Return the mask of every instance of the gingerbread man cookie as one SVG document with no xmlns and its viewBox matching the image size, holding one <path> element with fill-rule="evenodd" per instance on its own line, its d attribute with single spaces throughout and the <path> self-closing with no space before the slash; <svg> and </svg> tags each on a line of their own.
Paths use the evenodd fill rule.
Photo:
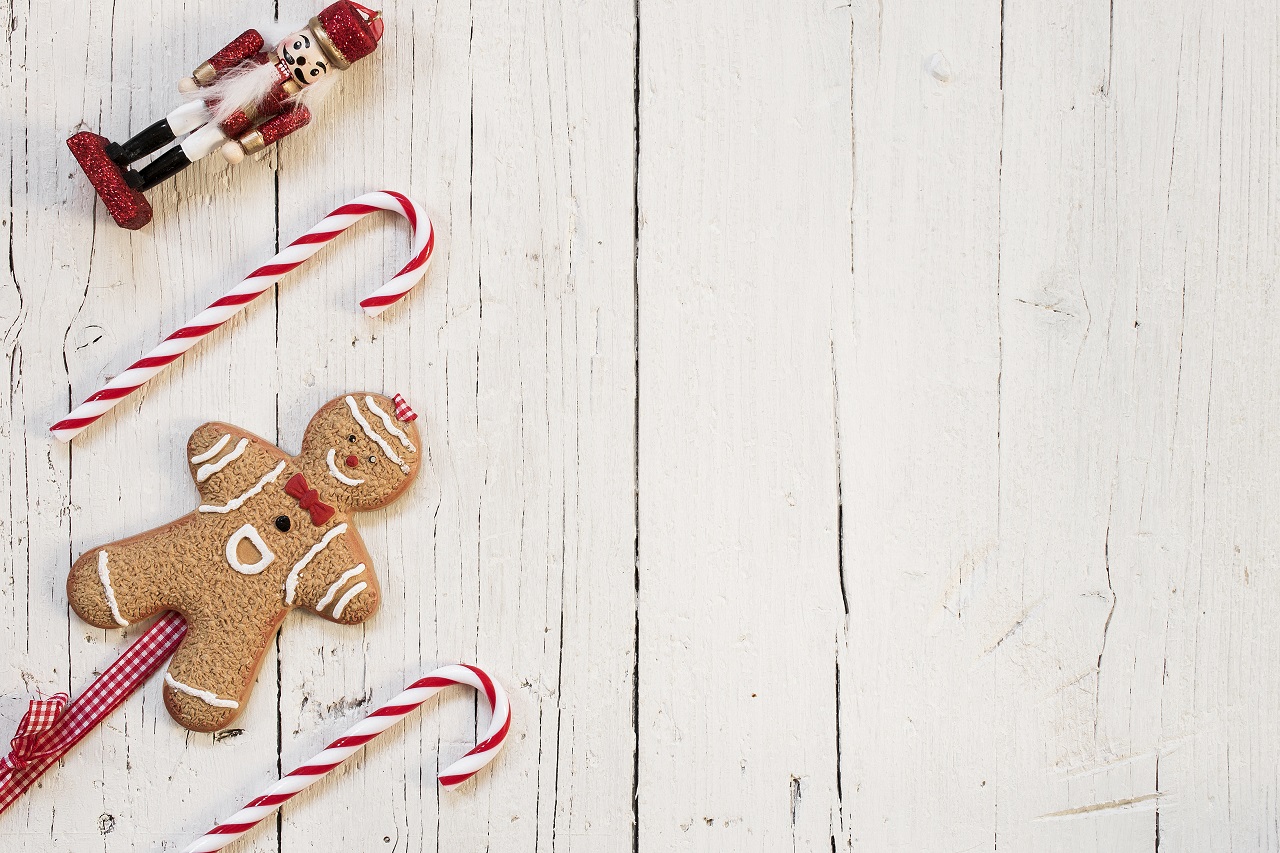
<svg viewBox="0 0 1280 853">
<path fill-rule="evenodd" d="M 265 653 L 280 623 L 293 607 L 303 607 L 337 624 L 359 624 L 374 613 L 379 603 L 379 586 L 368 554 L 348 514 L 379 509 L 399 497 L 418 473 L 419 453 L 415 416 L 402 399 L 361 393 L 330 400 L 312 419 L 305 431 L 300 455 L 292 457 L 263 439 L 226 423 L 207 423 L 195 430 L 186 447 L 191 473 L 202 498 L 198 509 L 163 527 L 90 550 L 76 561 L 67 580 L 70 603 L 80 618 L 100 628 L 125 627 L 168 609 L 182 613 L 189 630 L 164 674 L 164 698 L 171 715 L 188 730 L 213 731 L 228 726 L 242 711 Z"/>
</svg>

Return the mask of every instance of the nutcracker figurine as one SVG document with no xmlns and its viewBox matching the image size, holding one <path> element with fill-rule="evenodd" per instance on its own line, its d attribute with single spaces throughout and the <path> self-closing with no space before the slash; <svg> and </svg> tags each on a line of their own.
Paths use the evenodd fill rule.
<svg viewBox="0 0 1280 853">
<path fill-rule="evenodd" d="M 196 68 L 192 75 L 177 85 L 188 101 L 120 145 L 85 130 L 69 138 L 68 145 L 109 212 L 121 227 L 138 230 L 149 222 L 153 212 L 143 193 L 216 150 L 232 165 L 310 123 L 313 107 L 336 80 L 336 73 L 375 51 L 384 29 L 380 14 L 350 0 L 337 0 L 313 17 L 306 27 L 292 33 L 268 49 L 262 33 L 249 29 Z M 139 168 L 133 166 L 181 137 L 181 141 Z"/>
</svg>

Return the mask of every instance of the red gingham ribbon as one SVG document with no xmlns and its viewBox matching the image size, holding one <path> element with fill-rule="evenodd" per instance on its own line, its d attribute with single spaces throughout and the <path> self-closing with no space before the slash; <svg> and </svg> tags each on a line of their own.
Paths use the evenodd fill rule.
<svg viewBox="0 0 1280 853">
<path fill-rule="evenodd" d="M 0 813 L 2 813 L 44 773 L 136 690 L 173 654 L 186 632 L 186 622 L 177 612 L 167 612 L 131 645 L 128 650 L 85 690 L 81 696 L 69 704 L 66 694 L 57 694 L 51 700 L 33 700 L 11 743 L 12 753 L 0 761 Z"/>
<path fill-rule="evenodd" d="M 416 420 L 418 416 L 409 405 L 402 395 L 397 393 L 392 397 L 395 409 L 397 419 L 406 423 Z"/>
<path fill-rule="evenodd" d="M 25 767 L 32 761 L 44 756 L 45 752 L 36 748 L 36 743 L 39 737 L 53 727 L 69 701 L 68 694 L 59 693 L 47 700 L 32 700 L 11 742 L 11 752 L 0 760 L 0 775 L 7 776 L 15 770 Z"/>
</svg>

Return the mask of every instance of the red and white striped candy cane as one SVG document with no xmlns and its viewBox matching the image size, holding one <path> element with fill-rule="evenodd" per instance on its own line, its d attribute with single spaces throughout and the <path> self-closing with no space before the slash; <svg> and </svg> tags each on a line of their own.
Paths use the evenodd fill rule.
<svg viewBox="0 0 1280 853">
<path fill-rule="evenodd" d="M 442 689 L 455 684 L 469 685 L 484 693 L 492 710 L 492 718 L 484 739 L 462 758 L 439 774 L 438 779 L 443 787 L 450 789 L 464 782 L 493 760 L 504 744 L 510 725 L 510 703 L 505 691 L 482 670 L 468 665 L 449 665 L 436 670 L 411 685 L 403 692 L 369 714 L 306 764 L 283 777 L 234 815 L 188 846 L 182 853 L 209 853 L 220 850 L 244 834 L 290 799 L 338 766 L 366 743 L 396 723 Z"/>
<path fill-rule="evenodd" d="M 280 277 L 299 266 L 354 223 L 370 213 L 383 210 L 399 213 L 407 218 L 413 231 L 412 258 L 392 279 L 361 301 L 360 305 L 369 316 L 376 316 L 407 293 L 426 273 L 434 247 L 434 230 L 429 217 L 420 205 L 399 192 L 379 191 L 363 195 L 336 209 L 310 230 L 292 242 L 266 264 L 253 271 L 238 285 L 168 337 L 148 354 L 134 363 L 50 429 L 57 439 L 69 441 L 201 340 L 242 310 L 245 305 L 275 284 Z"/>
</svg>

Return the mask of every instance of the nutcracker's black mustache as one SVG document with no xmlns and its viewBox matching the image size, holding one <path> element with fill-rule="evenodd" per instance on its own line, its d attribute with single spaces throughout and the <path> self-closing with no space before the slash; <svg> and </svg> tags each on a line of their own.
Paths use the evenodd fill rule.
<svg viewBox="0 0 1280 853">
<path fill-rule="evenodd" d="M 292 68 L 292 76 L 301 84 L 305 86 L 312 82 L 306 75 L 302 66 L 306 65 L 306 57 L 296 58 L 286 46 L 281 46 L 280 53 L 286 64 Z M 312 78 L 327 72 L 327 67 L 323 61 L 316 60 L 313 67 L 318 70 L 312 70 Z M 307 41 L 306 47 L 310 48 L 310 40 L 303 36 L 301 37 Z"/>
<path fill-rule="evenodd" d="M 287 47 L 281 50 L 284 59 L 287 64 L 292 67 L 292 76 L 302 85 L 308 85 L 308 81 L 301 67 L 297 67 L 297 60 L 289 51 Z"/>
</svg>

